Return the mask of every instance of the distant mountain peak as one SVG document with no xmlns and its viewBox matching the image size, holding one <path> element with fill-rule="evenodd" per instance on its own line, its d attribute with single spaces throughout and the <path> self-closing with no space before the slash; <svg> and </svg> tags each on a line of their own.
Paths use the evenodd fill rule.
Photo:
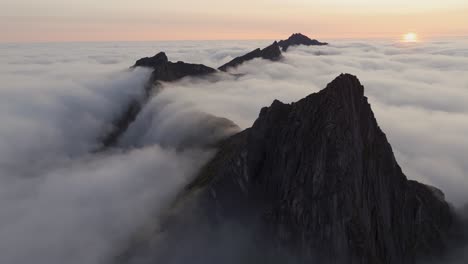
<svg viewBox="0 0 468 264">
<path fill-rule="evenodd" d="M 142 58 L 136 61 L 136 62 L 131 68 L 141 67 L 150 68 L 153 70 L 149 80 L 145 88 L 146 92 L 143 99 L 131 101 L 126 109 L 119 118 L 114 121 L 114 126 L 115 128 L 101 138 L 102 146 L 99 151 L 107 149 L 107 148 L 115 145 L 121 137 L 127 130 L 131 123 L 135 121 L 143 106 L 149 99 L 151 95 L 151 91 L 154 91 L 155 87 L 161 87 L 161 82 L 170 82 L 179 80 L 185 77 L 202 77 L 216 72 L 216 70 L 210 67 L 200 64 L 193 64 L 180 61 L 176 62 L 176 63 L 169 61 L 167 55 L 163 52 L 159 52 L 155 56 Z"/>
<path fill-rule="evenodd" d="M 263 49 L 258 48 L 242 56 L 237 57 L 225 64 L 218 68 L 221 71 L 226 71 L 230 68 L 233 68 L 238 66 L 248 61 L 252 60 L 256 58 L 260 58 L 273 61 L 279 60 L 281 57 L 281 51 L 277 41 L 274 42 L 274 43 L 267 47 Z"/>
<path fill-rule="evenodd" d="M 167 81 L 165 82 L 175 81 L 188 76 L 200 76 L 209 74 L 217 72 L 216 70 L 210 67 L 200 64 L 194 64 L 188 63 L 181 61 L 173 62 L 169 61 L 167 56 L 164 52 L 160 52 L 152 57 L 147 57 L 137 60 L 133 67 L 146 67 L 154 69 L 151 79 L 152 83 L 159 81 Z"/>
<path fill-rule="evenodd" d="M 144 67 L 155 68 L 168 62 L 168 58 L 166 54 L 163 52 L 159 52 L 159 53 L 152 57 L 148 57 L 142 58 L 136 61 L 134 67 Z"/>
<path fill-rule="evenodd" d="M 304 45 L 307 46 L 319 46 L 328 45 L 328 43 L 317 41 L 319 40 L 312 39 L 300 33 L 293 33 L 287 40 L 283 40 L 279 41 L 279 45 L 282 49 L 283 51 L 287 51 L 290 46 Z"/>
</svg>

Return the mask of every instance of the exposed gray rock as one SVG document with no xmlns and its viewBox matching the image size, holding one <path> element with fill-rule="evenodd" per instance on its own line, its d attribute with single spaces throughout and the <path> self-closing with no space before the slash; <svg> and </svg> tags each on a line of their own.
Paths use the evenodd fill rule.
<svg viewBox="0 0 468 264">
<path fill-rule="evenodd" d="M 216 223 L 230 222 L 249 223 L 261 223 L 263 236 L 270 240 L 304 258 L 314 257 L 329 263 L 380 263 L 397 264 L 414 263 L 418 257 L 439 256 L 445 252 L 448 235 L 454 221 L 454 216 L 441 191 L 417 182 L 408 180 L 397 163 L 386 137 L 379 127 L 364 93 L 364 89 L 356 77 L 346 74 L 338 77 L 323 90 L 292 104 L 285 104 L 275 100 L 269 108 L 263 108 L 253 127 L 234 136 L 223 142 L 216 157 L 206 165 L 197 178 L 186 190 L 200 194 L 200 203 L 206 215 Z"/>
<path fill-rule="evenodd" d="M 221 71 L 227 71 L 229 68 L 236 67 L 245 62 L 248 61 L 252 60 L 256 58 L 260 58 L 275 61 L 280 59 L 281 57 L 281 52 L 277 42 L 275 41 L 273 44 L 263 49 L 256 49 L 242 56 L 234 58 L 234 59 L 218 68 Z"/>
<path fill-rule="evenodd" d="M 328 43 L 317 41 L 319 40 L 312 39 L 300 33 L 296 33 L 292 35 L 286 40 L 282 40 L 278 42 L 279 45 L 282 49 L 282 51 L 287 51 L 287 49 L 291 46 L 303 45 L 308 46 L 319 46 L 328 45 Z"/>
</svg>

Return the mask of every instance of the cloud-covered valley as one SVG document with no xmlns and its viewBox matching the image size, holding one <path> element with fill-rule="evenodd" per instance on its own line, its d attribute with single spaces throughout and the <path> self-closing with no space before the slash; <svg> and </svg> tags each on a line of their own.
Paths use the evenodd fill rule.
<svg viewBox="0 0 468 264">
<path fill-rule="evenodd" d="M 122 112 L 131 100 L 142 98 L 150 72 L 144 69 L 128 70 L 136 59 L 164 50 L 172 61 L 181 60 L 216 67 L 257 47 L 267 46 L 268 41 L 123 43 L 1 44 L 0 53 L 3 59 L 0 65 L 0 199 L 0 262 L 13 264 L 32 263 L 101 263 L 111 257 L 127 238 L 170 200 L 211 156 L 215 150 L 201 147 L 236 131 L 220 129 L 209 135 L 203 128 L 218 124 L 210 116 L 229 118 L 242 128 L 248 128 L 257 117 L 261 107 L 268 105 L 275 99 L 292 102 L 321 89 L 339 74 L 345 72 L 357 75 L 363 84 L 379 123 L 389 139 L 400 165 L 407 176 L 438 187 L 444 191 L 449 201 L 458 207 L 468 202 L 468 74 L 468 39 L 456 39 L 412 44 L 369 41 L 339 41 L 329 46 L 291 48 L 278 63 L 256 59 L 231 71 L 245 75 L 237 76 L 221 73 L 206 79 L 187 78 L 174 83 L 166 83 L 161 91 L 151 98 L 123 138 L 119 148 L 107 152 L 95 153 L 99 146 L 99 139 L 112 129 L 112 123 Z"/>
</svg>

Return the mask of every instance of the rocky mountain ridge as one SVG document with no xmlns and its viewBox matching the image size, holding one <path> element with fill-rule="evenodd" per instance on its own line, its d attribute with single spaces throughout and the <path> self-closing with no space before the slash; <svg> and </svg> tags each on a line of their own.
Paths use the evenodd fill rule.
<svg viewBox="0 0 468 264">
<path fill-rule="evenodd" d="M 328 45 L 328 43 L 319 41 L 314 39 L 310 39 L 310 38 L 300 33 L 293 33 L 287 40 L 283 40 L 279 41 L 278 45 L 282 48 L 282 51 L 286 52 L 290 46 L 296 46 L 300 45 L 311 46 L 321 46 Z"/>
<path fill-rule="evenodd" d="M 413 264 L 420 260 L 442 256 L 448 251 L 450 236 L 457 228 L 457 217 L 445 199 L 443 192 L 436 188 L 407 179 L 398 164 L 385 135 L 379 127 L 359 81 L 354 75 L 342 74 L 321 91 L 291 104 L 286 104 L 275 100 L 270 107 L 263 108 L 253 126 L 221 142 L 218 152 L 180 196 L 165 224 L 148 233 L 125 254 L 122 263 L 134 263 L 132 255 L 144 256 L 152 261 L 162 261 L 170 255 L 170 250 L 184 241 L 202 245 L 200 235 L 218 233 L 208 247 L 214 247 L 224 243 L 226 226 L 237 231 L 226 236 L 234 236 L 238 233 L 247 234 L 240 243 L 251 247 L 236 250 L 233 258 L 228 255 L 216 256 L 216 261 L 224 263 L 358 263 Z M 201 250 L 190 253 L 190 258 L 206 260 L 214 253 Z M 273 252 L 288 252 L 284 254 L 272 256 Z M 227 242 L 227 247 L 234 247 L 231 242 Z M 186 252 L 177 252 L 183 257 Z"/>
<path fill-rule="evenodd" d="M 154 84 L 154 83 L 158 81 L 169 82 L 175 81 L 188 76 L 201 76 L 211 74 L 216 72 L 216 70 L 202 64 L 197 64 L 187 63 L 180 61 L 174 63 L 169 61 L 166 54 L 163 52 L 161 52 L 152 57 L 148 57 L 137 60 L 133 67 L 143 67 L 152 68 L 153 70 L 150 82 Z"/>
<path fill-rule="evenodd" d="M 335 263 L 414 263 L 420 257 L 443 255 L 446 249 L 449 232 L 454 222 L 454 215 L 442 192 L 436 188 L 408 180 L 397 163 L 385 135 L 380 129 L 364 94 L 364 89 L 355 76 L 345 74 L 338 77 L 323 90 L 292 104 L 284 104 L 276 100 L 269 108 L 263 108 L 253 127 L 227 140 L 216 157 L 208 164 L 189 189 L 202 189 L 202 204 L 208 214 L 213 214 L 224 221 L 235 219 L 242 221 L 261 221 L 273 240 L 286 247 L 294 245 L 291 250 L 305 257 L 313 257 Z"/>
<path fill-rule="evenodd" d="M 152 72 L 145 88 L 145 96 L 139 100 L 134 100 L 130 102 L 126 109 L 117 120 L 114 121 L 114 129 L 109 133 L 103 136 L 101 140 L 102 146 L 98 151 L 101 151 L 116 145 L 118 141 L 134 121 L 152 95 L 162 88 L 162 82 L 171 82 L 179 80 L 185 77 L 202 77 L 217 72 L 216 70 L 207 66 L 200 64 L 185 63 L 180 61 L 175 63 L 168 60 L 167 56 L 164 52 L 160 52 L 152 57 L 147 57 L 139 59 L 131 68 L 140 67 L 151 68 Z"/>
<path fill-rule="evenodd" d="M 230 68 L 236 67 L 237 66 L 247 61 L 252 60 L 256 58 L 260 58 L 273 61 L 279 60 L 281 57 L 281 52 L 279 47 L 278 42 L 275 41 L 273 44 L 263 49 L 256 49 L 242 56 L 234 58 L 234 59 L 218 68 L 221 71 L 226 71 Z"/>
<path fill-rule="evenodd" d="M 136 118 L 153 93 L 157 92 L 162 86 L 162 82 L 173 82 L 186 77 L 197 77 L 201 78 L 218 72 L 217 70 L 208 66 L 201 64 L 186 63 L 181 61 L 175 62 L 170 62 L 165 52 L 158 52 L 155 56 L 138 59 L 130 68 L 143 67 L 153 69 L 145 89 L 145 96 L 140 100 L 132 100 L 119 118 L 114 121 L 114 129 L 100 138 L 101 146 L 97 151 L 102 151 L 110 147 L 115 146 L 121 137 Z M 227 63 L 219 67 L 219 71 L 225 72 L 230 68 L 236 67 L 245 62 L 256 58 L 260 58 L 275 61 L 280 60 L 282 55 L 279 44 L 275 41 L 273 44 L 263 49 L 257 49 L 242 56 L 238 57 Z M 296 45 L 304 44 L 309 46 L 308 42 L 295 41 Z"/>
</svg>

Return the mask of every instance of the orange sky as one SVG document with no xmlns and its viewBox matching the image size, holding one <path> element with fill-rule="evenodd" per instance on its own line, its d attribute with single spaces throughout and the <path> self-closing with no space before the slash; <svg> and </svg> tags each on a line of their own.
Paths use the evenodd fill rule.
<svg viewBox="0 0 468 264">
<path fill-rule="evenodd" d="M 364 0 L 347 1 L 343 0 L 316 1 L 298 0 L 283 1 L 275 0 L 251 0 L 225 1 L 205 0 L 191 1 L 173 0 L 169 1 L 147 0 L 101 0 L 97 1 L 85 0 L 78 1 L 60 0 L 18 0 L 14 1 L 0 0 L 0 31 L 0 42 L 84 41 L 114 41 L 179 40 L 240 39 L 276 39 L 283 38 L 293 32 L 301 32 L 320 39 L 351 38 L 399 38 L 404 32 L 416 32 L 423 38 L 442 36 L 468 36 L 468 1 L 460 0 L 448 0 L 442 1 L 430 0 L 394 1 Z"/>
</svg>

